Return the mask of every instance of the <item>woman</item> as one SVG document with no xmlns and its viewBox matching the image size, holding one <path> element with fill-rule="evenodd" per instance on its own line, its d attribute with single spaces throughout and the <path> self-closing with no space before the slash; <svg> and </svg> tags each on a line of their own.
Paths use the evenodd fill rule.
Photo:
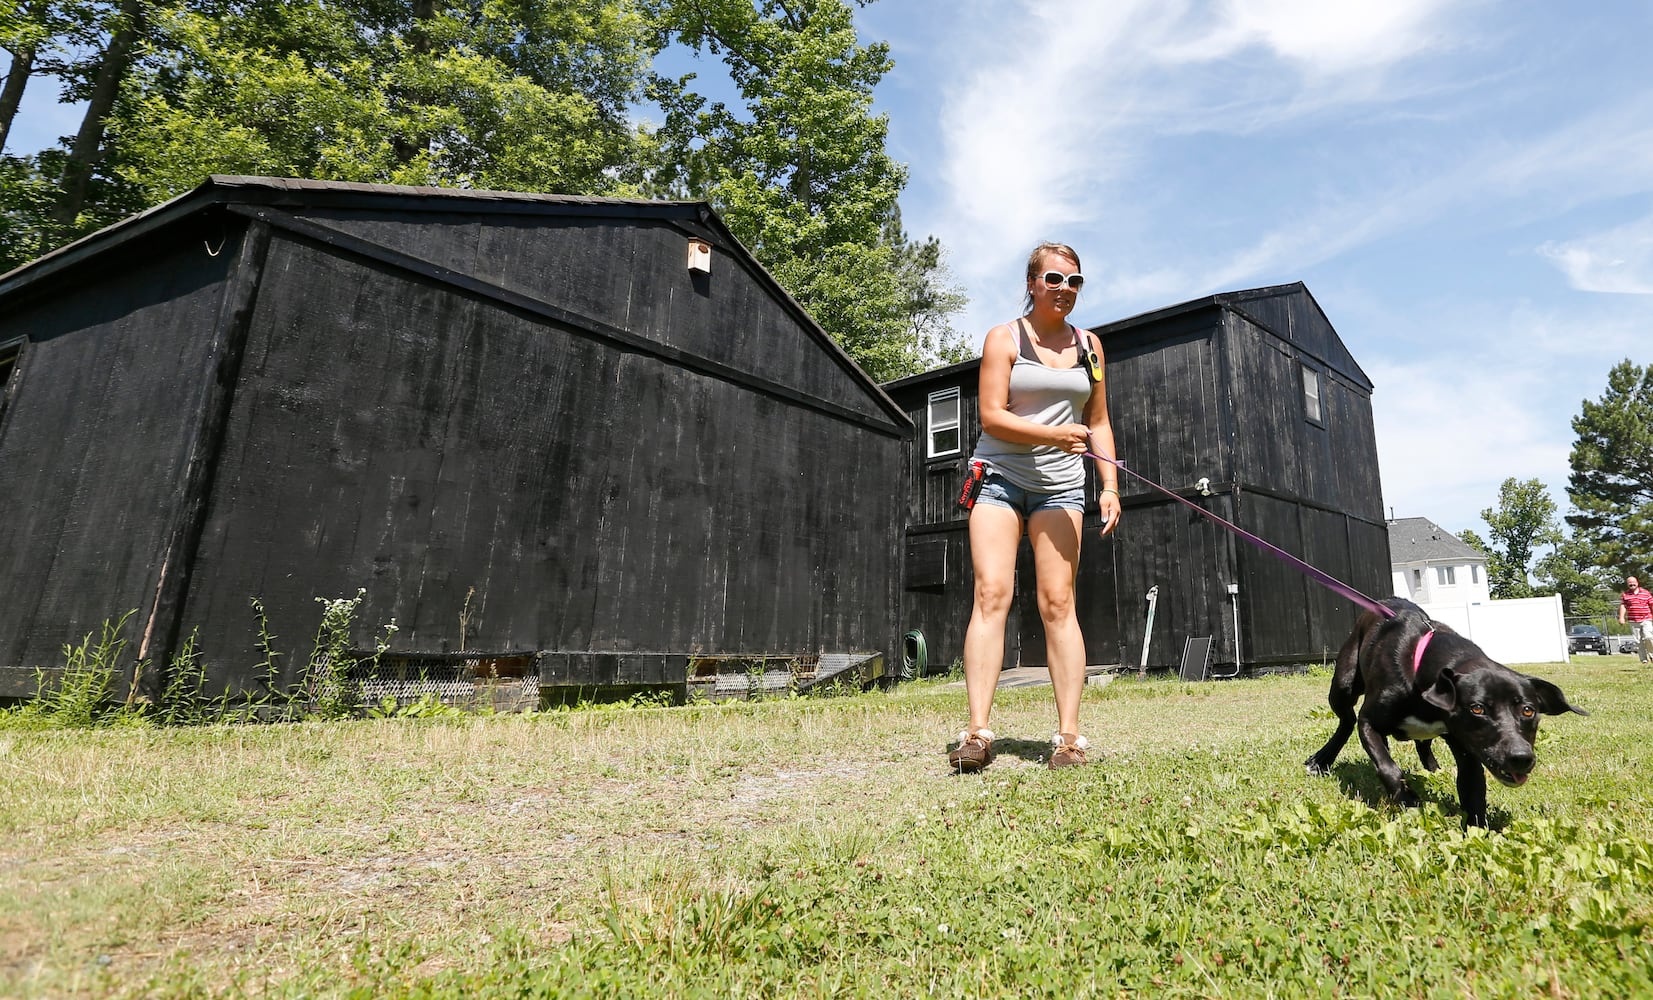
<svg viewBox="0 0 1653 1000">
<path fill-rule="evenodd" d="M 1039 608 L 1058 717 L 1049 762 L 1051 769 L 1085 763 L 1089 743 L 1080 731 L 1079 712 L 1085 677 L 1085 650 L 1073 603 L 1085 500 L 1084 452 L 1114 458 L 1114 442 L 1106 401 L 1099 341 L 1067 323 L 1083 281 L 1078 253 L 1064 244 L 1041 243 L 1027 261 L 1025 316 L 988 332 L 980 366 L 979 406 L 982 431 L 973 460 L 985 463 L 987 473 L 968 523 L 975 582 L 973 611 L 965 639 L 964 664 L 970 721 L 948 759 L 959 771 L 975 771 L 992 761 L 994 736 L 988 721 L 1002 665 L 1006 622 L 1013 595 L 1016 552 L 1024 529 L 1033 550 Z M 1097 461 L 1103 536 L 1117 528 L 1120 515 L 1117 468 L 1109 462 Z M 1094 354 L 1094 364 L 1086 365 L 1080 344 Z"/>
</svg>

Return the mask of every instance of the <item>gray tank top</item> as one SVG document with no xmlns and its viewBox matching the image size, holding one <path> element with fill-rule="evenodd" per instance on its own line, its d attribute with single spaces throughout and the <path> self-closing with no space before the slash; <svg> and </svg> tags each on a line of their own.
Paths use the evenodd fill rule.
<svg viewBox="0 0 1653 1000">
<path fill-rule="evenodd" d="M 1083 423 L 1083 414 L 1091 392 L 1091 383 L 1083 363 L 1061 369 L 1049 367 L 1040 361 L 1021 320 L 1015 325 L 1019 346 L 1018 355 L 1010 371 L 1008 409 L 1012 414 L 1052 427 L 1070 423 Z M 1054 493 L 1082 487 L 1086 477 L 1082 458 L 1047 445 L 1029 445 L 1003 441 L 983 431 L 972 458 L 983 462 L 1017 487 L 1033 492 Z"/>
</svg>

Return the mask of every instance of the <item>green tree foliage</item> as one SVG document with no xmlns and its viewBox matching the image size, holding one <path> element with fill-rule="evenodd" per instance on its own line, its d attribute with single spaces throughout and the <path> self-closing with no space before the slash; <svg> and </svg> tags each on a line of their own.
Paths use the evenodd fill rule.
<svg viewBox="0 0 1653 1000">
<path fill-rule="evenodd" d="M 897 202 L 906 171 L 886 153 L 887 117 L 872 113 L 873 89 L 892 65 L 886 44 L 862 45 L 855 34 L 850 6 L 838 0 L 660 0 L 655 12 L 664 38 L 721 60 L 741 102 L 735 108 L 694 91 L 695 75 L 656 78 L 650 93 L 666 115 L 659 132 L 662 152 L 652 179 L 660 193 L 706 199 L 787 290 L 877 379 L 894 378 L 958 356 L 961 348 L 946 319 L 963 305 L 946 272 L 940 246 L 933 240 L 914 244 L 901 229 Z"/>
<path fill-rule="evenodd" d="M 1593 563 L 1612 576 L 1653 576 L 1653 366 L 1639 367 L 1627 359 L 1614 366 L 1608 374 L 1607 387 L 1598 401 L 1584 400 L 1571 425 L 1577 437 L 1570 455 L 1571 472 L 1567 492 L 1575 511 L 1565 518 L 1575 534 L 1594 554 Z"/>
<path fill-rule="evenodd" d="M 621 177 L 638 159 L 644 138 L 627 111 L 641 97 L 642 76 L 653 55 L 642 19 L 629 0 L 463 0 L 459 2 L 362 0 L 219 0 L 181 5 L 154 16 L 153 59 L 133 80 L 119 135 L 122 173 L 155 201 L 189 190 L 208 172 L 250 173 L 325 179 L 594 194 L 627 193 Z"/>
<path fill-rule="evenodd" d="M 885 151 L 887 121 L 872 112 L 873 89 L 890 66 L 887 45 L 860 43 L 845 0 L 235 0 L 0 0 L 0 34 L 20 85 L 41 72 L 58 76 L 68 99 L 90 102 L 80 132 L 56 149 L 0 161 L 0 271 L 109 222 L 192 189 L 212 172 L 595 195 L 684 197 L 708 200 L 780 283 L 875 377 L 888 379 L 968 355 L 948 319 L 964 305 L 936 240 L 913 241 L 901 228 L 897 202 L 906 173 Z M 666 45 L 716 58 L 739 100 L 712 101 L 694 91 L 694 75 L 668 80 L 652 68 Z"/>
<path fill-rule="evenodd" d="M 1561 539 L 1551 551 L 1539 559 L 1534 568 L 1534 576 L 1539 583 L 1538 594 L 1556 593 L 1561 596 L 1566 613 L 1570 616 L 1597 619 L 1615 616 L 1618 599 L 1613 580 L 1593 563 L 1595 553 L 1592 547 L 1575 537 Z"/>
<path fill-rule="evenodd" d="M 1528 575 L 1536 546 L 1560 544 L 1561 537 L 1556 518 L 1557 508 L 1541 481 L 1535 478 L 1523 481 L 1510 477 L 1501 484 L 1497 507 L 1482 510 L 1481 516 L 1490 528 L 1492 544 L 1488 547 L 1490 593 L 1496 599 L 1531 597 L 1535 592 Z"/>
<path fill-rule="evenodd" d="M 105 138 L 123 86 L 142 43 L 149 6 L 142 0 L 0 0 L 0 44 L 10 55 L 7 79 L 0 91 L 0 132 L 9 138 L 24 91 L 35 76 L 53 79 L 64 102 L 86 102 L 75 135 L 63 137 L 60 146 L 34 153 L 0 157 L 0 271 L 8 270 L 38 254 L 145 207 L 140 197 L 110 172 Z"/>
</svg>

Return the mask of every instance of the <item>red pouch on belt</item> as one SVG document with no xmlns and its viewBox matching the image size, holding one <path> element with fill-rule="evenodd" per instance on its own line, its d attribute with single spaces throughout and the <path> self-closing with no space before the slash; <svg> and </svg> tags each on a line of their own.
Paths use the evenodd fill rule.
<svg viewBox="0 0 1653 1000">
<path fill-rule="evenodd" d="M 959 507 L 966 510 L 972 509 L 980 492 L 985 479 L 985 463 L 978 461 L 970 463 L 957 502 Z"/>
</svg>

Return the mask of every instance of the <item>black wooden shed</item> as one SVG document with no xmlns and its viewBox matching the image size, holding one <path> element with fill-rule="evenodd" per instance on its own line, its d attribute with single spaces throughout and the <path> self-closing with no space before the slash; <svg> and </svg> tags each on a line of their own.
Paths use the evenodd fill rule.
<svg viewBox="0 0 1653 1000">
<path fill-rule="evenodd" d="M 722 656 L 849 660 L 894 654 L 899 640 L 899 474 L 910 421 L 748 254 L 707 205 L 223 177 L 0 278 L 0 695 L 32 693 L 35 667 L 61 662 L 61 646 L 132 608 L 134 652 L 160 664 L 196 629 L 212 683 L 246 691 L 261 654 L 250 599 L 261 600 L 289 672 L 308 650 L 325 599 L 367 592 L 353 643 L 370 649 L 379 623 L 396 620 L 393 654 L 527 659 L 543 686 L 677 685 Z"/>
<path fill-rule="evenodd" d="M 1390 571 L 1370 398 L 1373 387 L 1305 286 L 1294 284 L 1213 295 L 1095 328 L 1106 350 L 1110 408 L 1120 456 L 1131 469 L 1373 596 L 1388 594 Z M 1098 538 L 1093 483 L 1077 589 L 1089 664 L 1158 668 L 1181 665 L 1187 639 L 1210 638 L 1212 668 L 1217 675 L 1334 657 L 1355 616 L 1351 604 L 1212 522 L 1127 475 L 1121 475 L 1124 515 L 1120 530 L 1106 541 Z M 902 628 L 923 633 L 929 665 L 941 669 L 960 655 L 971 603 L 972 579 L 964 515 L 953 506 L 963 469 L 979 431 L 976 360 L 885 384 L 919 429 L 907 452 Z M 1031 554 L 1024 542 L 1007 645 L 1007 664 L 1042 665 L 1045 647 L 1032 584 Z"/>
</svg>

